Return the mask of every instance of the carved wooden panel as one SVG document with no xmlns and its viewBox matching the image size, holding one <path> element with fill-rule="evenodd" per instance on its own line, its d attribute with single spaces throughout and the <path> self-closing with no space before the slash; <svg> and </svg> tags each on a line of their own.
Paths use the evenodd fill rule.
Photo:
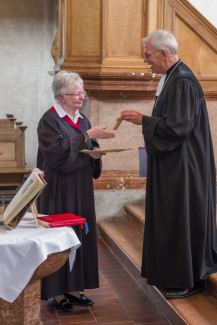
<svg viewBox="0 0 217 325">
<path fill-rule="evenodd" d="M 100 60 L 101 56 L 101 0 L 93 0 L 89 1 L 83 0 L 78 1 L 72 1 L 68 2 L 68 8 L 69 12 L 68 21 L 68 56 L 75 58 L 96 58 L 96 60 Z"/>
<path fill-rule="evenodd" d="M 0 124 L 1 128 L 0 129 L 0 167 L 25 167 L 25 151 L 24 136 L 24 132 L 26 128 L 25 126 L 21 126 L 22 122 L 16 122 L 16 127 L 13 123 L 17 120 L 12 115 L 8 115 L 6 119 L 1 119 Z"/>
<path fill-rule="evenodd" d="M 60 47 L 59 52 L 59 63 L 61 69 L 81 71 L 85 71 L 92 70 L 96 71 L 100 68 L 101 56 L 101 44 L 102 40 L 101 33 L 102 35 L 101 26 L 101 0 L 93 0 L 89 1 L 83 0 L 59 0 L 59 34 L 58 32 L 59 38 L 58 43 Z"/>
<path fill-rule="evenodd" d="M 149 68 L 143 63 L 143 52 L 141 40 L 144 35 L 145 23 L 145 2 L 142 0 L 133 1 L 123 0 L 103 0 L 103 38 L 102 42 L 103 46 L 102 53 L 102 71 L 116 72 L 120 71 L 133 72 L 148 72 Z"/>
<path fill-rule="evenodd" d="M 66 69 L 75 70 L 79 72 L 119 72 L 149 72 L 149 67 L 143 63 L 143 50 L 141 40 L 144 35 L 146 26 L 146 0 L 93 0 L 89 1 L 85 0 L 59 0 L 59 46 L 63 48 L 59 50 L 59 59 L 63 58 L 63 62 L 60 62 L 61 69 Z"/>
<path fill-rule="evenodd" d="M 0 167 L 2 163 L 8 165 L 8 163 L 12 164 L 13 168 L 14 167 L 17 165 L 16 161 L 16 157 L 15 152 L 16 144 L 15 140 L 14 142 L 5 141 L 0 143 Z"/>
<path fill-rule="evenodd" d="M 201 84 L 206 94 L 208 91 L 213 93 L 217 91 L 217 65 L 213 63 L 217 61 L 217 29 L 209 23 L 187 0 L 165 0 L 165 9 L 164 28 L 172 31 L 176 37 L 179 45 L 179 57 L 190 67 L 197 77 Z M 212 94 L 209 92 L 209 99 L 212 99 Z"/>
<path fill-rule="evenodd" d="M 173 32 L 179 42 L 179 56 L 193 71 L 199 80 L 204 90 L 207 100 L 217 100 L 217 65 L 212 63 L 217 62 L 217 30 L 186 0 L 67 0 L 59 0 L 58 63 L 53 70 L 65 69 L 79 72 L 84 80 L 86 89 L 91 97 L 100 98 L 140 99 L 145 98 L 154 98 L 158 77 L 154 79 L 147 64 L 143 63 L 143 48 L 140 40 L 155 29 L 164 28 Z M 140 88 L 141 76 L 145 76 L 145 81 Z"/>
</svg>

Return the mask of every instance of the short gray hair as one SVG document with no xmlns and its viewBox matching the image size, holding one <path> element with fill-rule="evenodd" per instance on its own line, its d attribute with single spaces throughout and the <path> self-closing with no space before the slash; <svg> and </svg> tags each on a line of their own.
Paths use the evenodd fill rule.
<svg viewBox="0 0 217 325">
<path fill-rule="evenodd" d="M 52 87 L 53 92 L 55 100 L 59 100 L 59 95 L 64 95 L 67 93 L 67 89 L 69 86 L 73 88 L 74 87 L 78 86 L 82 86 L 83 88 L 83 81 L 79 74 L 74 72 L 70 72 L 63 70 L 62 70 L 55 75 L 53 80 Z"/>
<path fill-rule="evenodd" d="M 148 36 L 142 39 L 142 43 L 145 50 L 145 46 L 148 41 L 151 41 L 152 46 L 157 50 L 165 50 L 167 51 L 169 55 L 176 55 L 178 51 L 178 44 L 176 39 L 174 35 L 168 31 L 166 30 L 162 30 L 158 29 L 160 30 L 156 30 L 148 35 Z"/>
</svg>

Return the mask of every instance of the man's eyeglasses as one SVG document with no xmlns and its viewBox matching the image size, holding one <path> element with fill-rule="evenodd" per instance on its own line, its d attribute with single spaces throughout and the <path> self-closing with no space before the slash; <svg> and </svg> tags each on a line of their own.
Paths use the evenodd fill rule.
<svg viewBox="0 0 217 325">
<path fill-rule="evenodd" d="M 66 95 L 73 96 L 74 96 L 78 98 L 82 96 L 84 97 L 86 95 L 86 91 L 82 91 L 84 92 L 74 93 L 76 94 L 71 93 L 73 94 L 66 93 Z"/>
<path fill-rule="evenodd" d="M 149 54 L 150 53 L 144 53 L 144 57 L 147 59 L 149 59 L 150 58 L 152 54 L 162 51 L 163 50 L 158 50 L 154 52 L 153 52 Z"/>
</svg>

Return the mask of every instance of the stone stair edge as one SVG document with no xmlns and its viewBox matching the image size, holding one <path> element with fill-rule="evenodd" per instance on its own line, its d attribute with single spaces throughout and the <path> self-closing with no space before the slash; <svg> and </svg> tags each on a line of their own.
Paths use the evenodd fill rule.
<svg viewBox="0 0 217 325">
<path fill-rule="evenodd" d="M 217 273 L 215 273 L 210 276 L 207 282 L 207 290 L 212 294 L 215 299 L 217 298 Z M 106 225 L 114 223 L 119 221 L 120 222 L 125 222 L 125 224 L 130 223 L 128 220 L 124 219 L 119 220 L 115 219 L 116 220 L 109 220 L 99 222 L 99 227 L 102 227 L 106 233 L 108 230 L 106 227 Z M 125 255 L 129 257 L 136 266 L 137 264 L 137 268 L 141 268 L 140 264 L 139 266 L 137 261 L 136 263 L 132 254 L 130 256 L 125 250 L 124 244 L 123 246 L 122 243 L 115 240 L 117 245 L 119 245 L 121 250 L 123 250 Z M 184 311 L 180 310 L 177 311 L 176 307 L 174 306 L 174 301 L 170 300 L 172 301 L 168 301 L 168 303 L 171 307 L 174 310 L 183 318 L 187 321 L 188 317 L 187 315 L 186 317 Z M 205 303 L 207 297 L 200 295 L 199 299 Z M 109 234 L 111 240 L 113 239 L 112 234 Z M 130 229 L 134 228 L 130 224 Z M 216 323 L 217 325 L 217 313 L 216 315 Z M 187 303 L 186 299 L 188 299 L 189 298 L 185 298 L 186 304 Z M 192 323 L 188 323 L 188 322 L 185 324 L 194 324 Z M 209 323 L 213 325 L 216 324 L 214 323 Z M 177 303 L 175 300 L 175 306 Z M 217 301 L 216 300 L 216 305 L 217 305 Z M 180 299 L 183 300 L 185 300 L 184 299 Z M 121 230 L 120 228 L 119 231 Z"/>
<path fill-rule="evenodd" d="M 145 203 L 143 204 L 128 204 L 124 205 L 125 210 L 138 219 L 142 222 L 144 223 L 145 219 Z"/>
<path fill-rule="evenodd" d="M 102 230 L 121 248 L 137 266 L 137 267 L 141 267 L 142 255 L 141 253 L 143 240 L 143 235 L 134 227 L 132 225 L 128 220 L 114 220 L 112 221 L 107 220 L 103 221 L 100 221 L 98 224 L 99 229 Z M 134 239 L 136 238 L 137 240 Z"/>
<path fill-rule="evenodd" d="M 162 306 L 162 302 L 166 306 L 162 308 L 167 308 L 172 309 L 178 319 L 175 321 L 170 324 L 182 325 L 189 325 L 183 320 L 181 316 L 174 308 L 163 296 L 161 292 L 156 288 L 152 286 L 145 284 L 145 288 L 143 286 L 146 281 L 142 281 L 143 278 L 140 276 L 141 272 L 141 265 L 136 264 L 134 257 L 129 255 L 119 241 L 114 238 L 111 233 L 108 233 L 108 229 L 106 226 L 113 222 L 108 220 L 97 223 L 101 229 L 100 234 L 101 232 L 101 238 L 102 240 L 119 261 L 128 271 L 135 280 L 140 287 L 148 291 L 147 293 L 156 305 L 160 300 L 160 310 Z M 125 221 L 126 223 L 130 223 L 129 221 Z M 138 278 L 138 273 L 139 275 L 139 281 Z M 171 314 L 171 312 L 168 313 Z"/>
</svg>

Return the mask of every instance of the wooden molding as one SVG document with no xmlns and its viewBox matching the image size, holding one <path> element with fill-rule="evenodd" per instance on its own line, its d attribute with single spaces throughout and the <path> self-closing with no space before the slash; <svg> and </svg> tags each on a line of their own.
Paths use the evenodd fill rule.
<svg viewBox="0 0 217 325">
<path fill-rule="evenodd" d="M 90 99 L 91 98 L 95 98 L 101 100 L 112 100 L 116 99 L 135 100 L 154 100 L 156 91 L 161 75 L 157 75 L 153 78 L 151 73 L 143 74 L 145 73 L 112 73 L 102 72 L 100 73 L 81 73 L 81 77 L 83 78 L 85 88 Z M 217 90 L 212 90 L 213 87 L 209 90 L 207 83 L 212 84 L 217 84 L 217 80 L 215 78 L 209 79 L 203 78 L 199 78 L 199 81 L 204 90 L 206 100 L 211 101 L 217 101 Z"/>
<path fill-rule="evenodd" d="M 137 73 L 104 73 L 102 72 L 97 74 L 85 73 L 80 73 L 84 81 L 84 85 L 88 95 L 90 98 L 105 99 L 120 99 L 133 100 L 154 99 L 158 83 L 160 79 L 160 74 L 153 78 L 151 74 Z"/>
<path fill-rule="evenodd" d="M 146 177 L 138 177 L 139 172 L 137 171 L 115 171 L 109 170 L 111 171 L 103 171 L 102 175 L 96 180 L 94 180 L 94 189 L 97 190 L 105 190 L 136 189 L 145 189 L 146 187 Z M 217 185 L 217 176 L 216 178 L 216 187 Z"/>
<path fill-rule="evenodd" d="M 204 93 L 206 101 L 217 101 L 217 91 L 204 91 Z"/>
<path fill-rule="evenodd" d="M 146 185 L 146 178 L 144 177 L 138 177 L 139 172 L 137 171 L 104 171 L 100 177 L 96 180 L 94 180 L 94 189 L 97 190 L 105 190 L 136 189 L 145 189 Z"/>
</svg>

